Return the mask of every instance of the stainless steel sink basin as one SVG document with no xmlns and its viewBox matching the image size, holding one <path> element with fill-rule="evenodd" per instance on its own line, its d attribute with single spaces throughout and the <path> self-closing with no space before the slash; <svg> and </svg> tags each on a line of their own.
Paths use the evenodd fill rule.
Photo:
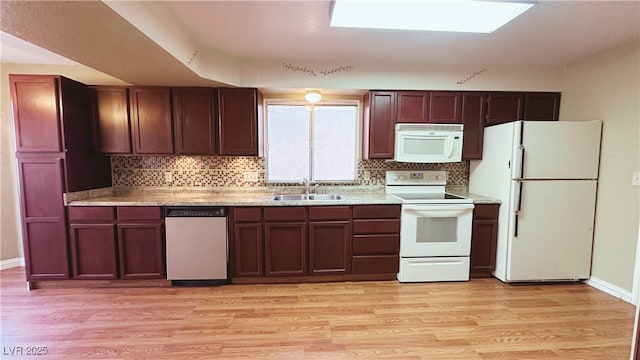
<svg viewBox="0 0 640 360">
<path fill-rule="evenodd" d="M 271 199 L 271 201 L 304 201 L 302 200 L 311 201 L 337 201 L 344 200 L 345 196 L 341 195 L 331 194 L 314 194 L 310 195 L 300 194 L 280 194 L 274 195 Z"/>
</svg>

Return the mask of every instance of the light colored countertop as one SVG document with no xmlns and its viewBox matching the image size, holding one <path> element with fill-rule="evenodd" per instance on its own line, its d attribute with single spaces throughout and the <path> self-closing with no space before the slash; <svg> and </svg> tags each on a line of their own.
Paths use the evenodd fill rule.
<svg viewBox="0 0 640 360">
<path fill-rule="evenodd" d="M 227 192 L 200 190 L 150 189 L 137 189 L 129 190 L 106 188 L 75 193 L 65 194 L 65 205 L 70 206 L 311 206 L 346 205 L 402 204 L 400 199 L 380 191 L 374 191 L 370 192 L 360 191 L 354 193 L 335 191 L 331 193 L 344 195 L 344 200 L 333 200 L 313 201 L 309 200 L 277 201 L 270 200 L 274 192 L 257 191 L 239 192 Z M 475 194 L 469 193 L 466 187 L 452 187 L 446 189 L 449 193 L 473 199 L 475 204 L 500 204 L 499 200 L 494 199 Z"/>
<path fill-rule="evenodd" d="M 260 193 L 221 193 L 201 191 L 194 192 L 160 191 L 133 191 L 124 193 L 100 194 L 79 199 L 68 199 L 67 206 L 308 206 L 341 205 L 393 204 L 401 204 L 400 199 L 384 193 L 368 193 L 346 194 L 344 200 L 330 200 L 314 201 L 308 200 L 286 201 L 271 201 L 272 194 Z"/>
</svg>

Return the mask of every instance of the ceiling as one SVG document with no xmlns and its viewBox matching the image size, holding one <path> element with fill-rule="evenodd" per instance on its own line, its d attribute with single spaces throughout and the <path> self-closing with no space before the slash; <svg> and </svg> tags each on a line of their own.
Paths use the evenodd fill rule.
<svg viewBox="0 0 640 360">
<path fill-rule="evenodd" d="M 538 1 L 534 7 L 492 34 L 481 34 L 329 28 L 330 1 L 109 1 L 99 2 L 15 1 L 3 0 L 1 6 L 1 30 L 19 39 L 2 37 L 2 62 L 61 61 L 55 54 L 88 66 L 135 85 L 231 85 L 252 86 L 244 73 L 267 71 L 266 63 L 305 67 L 298 64 L 314 64 L 326 70 L 340 69 L 341 64 L 373 68 L 382 73 L 403 64 L 418 67 L 428 64 L 465 65 L 471 64 L 545 66 L 559 66 L 623 43 L 640 40 L 640 1 Z M 35 44 L 54 53 L 47 54 L 29 44 Z M 31 43 L 21 45 L 19 38 Z"/>
</svg>

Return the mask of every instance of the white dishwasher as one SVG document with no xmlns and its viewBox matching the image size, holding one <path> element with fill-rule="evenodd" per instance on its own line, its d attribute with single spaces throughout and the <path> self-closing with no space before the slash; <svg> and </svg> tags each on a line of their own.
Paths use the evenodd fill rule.
<svg viewBox="0 0 640 360">
<path fill-rule="evenodd" d="M 226 208 L 222 207 L 166 207 L 165 212 L 167 279 L 172 280 L 172 285 L 181 286 L 197 286 L 223 284 L 229 283 L 228 268 L 228 242 Z"/>
</svg>

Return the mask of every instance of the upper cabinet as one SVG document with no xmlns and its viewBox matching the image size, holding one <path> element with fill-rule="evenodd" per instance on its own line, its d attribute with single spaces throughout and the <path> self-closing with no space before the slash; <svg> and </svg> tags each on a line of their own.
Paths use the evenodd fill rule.
<svg viewBox="0 0 640 360">
<path fill-rule="evenodd" d="M 175 154 L 189 154 L 212 155 L 216 153 L 216 127 L 214 101 L 215 93 L 215 89 L 211 88 L 176 88 L 173 92 L 174 116 L 174 125 L 175 132 L 174 136 Z"/>
<path fill-rule="evenodd" d="M 396 106 L 395 123 L 425 123 L 429 121 L 429 115 L 430 93 L 425 91 L 398 91 L 396 94 Z"/>
<path fill-rule="evenodd" d="M 94 126 L 94 145 L 97 151 L 107 154 L 127 154 L 131 153 L 131 135 L 129 117 L 129 112 L 128 89 L 124 87 L 97 86 L 91 88 Z"/>
<path fill-rule="evenodd" d="M 430 105 L 429 116 L 429 123 L 462 123 L 462 92 L 446 91 L 442 91 L 440 92 L 431 92 L 429 104 Z"/>
<path fill-rule="evenodd" d="M 488 92 L 487 102 L 486 125 L 494 125 L 508 122 L 522 119 L 523 110 L 524 94 L 520 92 Z"/>
<path fill-rule="evenodd" d="M 133 124 L 133 149 L 136 154 L 173 154 L 173 139 L 171 101 L 171 92 L 169 88 L 155 87 L 145 87 L 143 88 L 134 88 L 130 89 L 131 120 Z"/>
<path fill-rule="evenodd" d="M 219 88 L 218 93 L 218 155 L 225 155 L 252 156 L 258 156 L 262 155 L 262 99 L 261 95 L 257 89 L 243 88 Z"/>
<path fill-rule="evenodd" d="M 392 159 L 394 154 L 395 130 L 396 100 L 396 93 L 392 91 L 371 91 L 365 94 L 363 101 L 364 107 L 363 153 L 363 159 Z"/>
<path fill-rule="evenodd" d="M 19 75 L 10 75 L 11 93 L 14 117 L 16 141 L 16 148 L 18 152 L 58 152 L 63 151 L 63 146 L 61 134 L 59 83 L 62 80 L 58 77 L 47 76 Z"/>
<path fill-rule="evenodd" d="M 490 92 L 488 95 L 487 105 L 486 126 L 499 124 L 517 120 L 558 120 L 560 99 L 560 93 L 552 92 Z"/>
<path fill-rule="evenodd" d="M 524 108 L 523 120 L 558 120 L 559 116 L 560 97 L 560 93 L 548 92 L 537 92 L 535 93 L 525 93 Z"/>
<path fill-rule="evenodd" d="M 486 107 L 486 100 L 487 94 L 484 92 L 463 92 L 461 96 L 462 98 L 462 108 L 461 115 L 464 126 L 462 160 L 482 159 L 484 124 L 484 119 Z"/>
</svg>

